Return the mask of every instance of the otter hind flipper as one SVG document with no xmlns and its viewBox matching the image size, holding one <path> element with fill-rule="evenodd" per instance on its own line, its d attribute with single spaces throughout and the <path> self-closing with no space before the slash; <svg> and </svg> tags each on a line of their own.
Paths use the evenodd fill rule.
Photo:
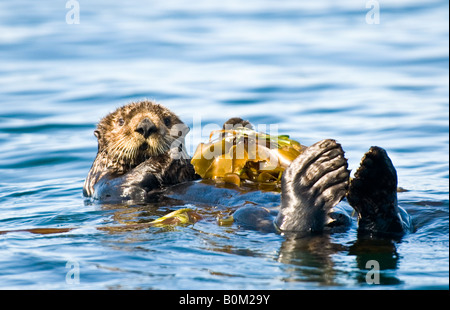
<svg viewBox="0 0 450 310">
<path fill-rule="evenodd" d="M 276 220 L 276 224 L 281 231 L 288 231 L 303 232 L 307 231 L 316 232 L 323 230 L 327 221 L 327 215 L 331 209 L 344 197 L 347 191 L 349 176 L 348 164 L 341 146 L 335 140 L 327 139 L 318 142 L 309 147 L 293 161 L 285 171 L 282 177 L 282 185 L 281 204 L 280 211 Z"/>
<path fill-rule="evenodd" d="M 349 186 L 349 190 L 347 195 L 347 199 L 351 206 L 359 213 L 358 226 L 358 232 L 362 233 L 379 234 L 383 235 L 388 234 L 402 234 L 409 230 L 410 226 L 410 222 L 409 215 L 397 205 L 397 173 L 393 164 L 386 151 L 382 148 L 374 146 L 362 158 L 360 166 L 356 172 Z"/>
</svg>

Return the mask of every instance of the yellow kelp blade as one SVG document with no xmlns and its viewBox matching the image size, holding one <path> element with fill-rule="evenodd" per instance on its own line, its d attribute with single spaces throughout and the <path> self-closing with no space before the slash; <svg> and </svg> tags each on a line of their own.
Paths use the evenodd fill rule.
<svg viewBox="0 0 450 310">
<path fill-rule="evenodd" d="M 217 222 L 219 226 L 230 226 L 234 223 L 234 219 L 232 215 L 228 215 L 230 216 L 223 217 L 219 217 L 217 218 Z"/>
<path fill-rule="evenodd" d="M 271 184 L 275 185 L 279 183 L 281 174 L 298 155 L 301 154 L 306 147 L 284 135 L 278 136 L 257 132 L 248 128 L 243 127 L 232 130 L 217 130 L 211 132 L 209 143 L 201 143 L 198 147 L 191 161 L 197 174 L 198 174 L 204 179 L 212 179 L 218 182 L 232 183 L 240 187 L 240 180 L 247 180 L 259 184 Z M 217 138 L 212 139 L 215 134 L 219 134 Z"/>
<path fill-rule="evenodd" d="M 197 213 L 193 210 L 189 208 L 184 208 L 172 212 L 149 223 L 150 226 L 157 227 L 163 227 L 177 225 L 186 225 L 193 224 L 203 218 Z"/>
</svg>

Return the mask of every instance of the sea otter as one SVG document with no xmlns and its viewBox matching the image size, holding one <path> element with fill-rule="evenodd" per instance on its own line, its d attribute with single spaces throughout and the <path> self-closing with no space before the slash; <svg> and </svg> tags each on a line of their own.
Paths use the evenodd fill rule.
<svg viewBox="0 0 450 310">
<path fill-rule="evenodd" d="M 401 235 L 412 229 L 408 214 L 397 205 L 397 178 L 396 171 L 385 150 L 378 147 L 372 147 L 363 157 L 360 167 L 351 181 L 346 158 L 340 144 L 330 138 L 313 144 L 292 161 L 281 176 L 281 201 L 279 211 L 275 218 L 263 207 L 241 207 L 234 214 L 235 220 L 244 225 L 285 233 L 306 233 L 319 232 L 339 226 L 348 226 L 351 220 L 349 215 L 344 212 L 337 212 L 333 209 L 345 196 L 353 208 L 358 212 L 358 233 L 374 235 Z M 144 203 L 160 193 L 167 193 L 197 182 L 191 182 L 200 178 L 196 173 L 185 150 L 184 138 L 189 129 L 174 113 L 160 105 L 147 100 L 126 105 L 109 114 L 100 121 L 94 133 L 98 140 L 98 153 L 86 179 L 83 191 L 84 195 L 103 202 L 118 201 L 128 201 Z M 234 125 L 238 123 L 248 126 L 250 123 L 239 118 L 233 118 L 224 123 Z"/>
<path fill-rule="evenodd" d="M 146 100 L 121 107 L 109 114 L 100 121 L 94 133 L 98 140 L 98 150 L 97 155 L 86 179 L 83 190 L 84 195 L 103 201 L 124 200 L 145 201 L 149 193 L 163 187 L 197 179 L 198 177 L 189 161 L 184 144 L 184 138 L 189 129 L 174 113 L 161 105 Z"/>
</svg>

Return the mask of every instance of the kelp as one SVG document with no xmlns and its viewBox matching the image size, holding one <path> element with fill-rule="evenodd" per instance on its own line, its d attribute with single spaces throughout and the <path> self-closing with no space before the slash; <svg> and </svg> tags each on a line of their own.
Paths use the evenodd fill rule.
<svg viewBox="0 0 450 310">
<path fill-rule="evenodd" d="M 212 131 L 208 143 L 200 143 L 196 150 L 191 162 L 195 169 L 196 173 L 200 175 L 203 179 L 211 179 L 219 183 L 230 183 L 239 186 L 243 183 L 248 184 L 267 185 L 278 186 L 280 182 L 282 173 L 297 156 L 302 153 L 306 147 L 296 141 L 291 139 L 286 135 L 271 135 L 263 133 L 244 127 L 241 127 L 230 130 L 220 130 Z"/>
<path fill-rule="evenodd" d="M 194 224 L 198 221 L 202 219 L 202 216 L 194 210 L 190 208 L 182 208 L 169 213 L 150 222 L 138 223 L 131 223 L 123 225 L 114 226 L 98 227 L 97 229 L 104 231 L 113 232 L 131 231 L 153 227 L 163 228 L 168 229 L 172 229 L 177 226 L 185 226 Z"/>
<path fill-rule="evenodd" d="M 194 210 L 190 208 L 181 208 L 183 209 L 176 210 L 166 215 L 156 219 L 148 223 L 136 223 L 121 225 L 94 227 L 98 230 L 113 233 L 128 231 L 132 231 L 152 227 L 164 228 L 169 229 L 176 226 L 183 226 L 192 225 L 203 218 L 202 216 Z M 0 235 L 10 233 L 24 232 L 41 235 L 66 233 L 76 229 L 83 228 L 81 227 L 57 228 L 47 227 L 44 228 L 37 228 L 13 230 L 0 231 Z"/>
<path fill-rule="evenodd" d="M 200 215 L 193 210 L 189 208 L 184 208 L 172 212 L 149 223 L 149 226 L 158 227 L 165 227 L 171 225 L 188 225 L 193 224 L 202 219 L 201 215 Z"/>
</svg>

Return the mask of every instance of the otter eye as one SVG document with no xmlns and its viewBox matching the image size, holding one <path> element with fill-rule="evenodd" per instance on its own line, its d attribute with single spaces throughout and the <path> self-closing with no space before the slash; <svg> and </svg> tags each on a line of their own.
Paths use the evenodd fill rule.
<svg viewBox="0 0 450 310">
<path fill-rule="evenodd" d="M 118 121 L 119 126 L 123 126 L 125 122 L 123 118 L 120 118 Z"/>
<path fill-rule="evenodd" d="M 169 117 L 165 117 L 163 121 L 164 121 L 165 126 L 169 127 L 171 124 L 171 118 Z"/>
</svg>

